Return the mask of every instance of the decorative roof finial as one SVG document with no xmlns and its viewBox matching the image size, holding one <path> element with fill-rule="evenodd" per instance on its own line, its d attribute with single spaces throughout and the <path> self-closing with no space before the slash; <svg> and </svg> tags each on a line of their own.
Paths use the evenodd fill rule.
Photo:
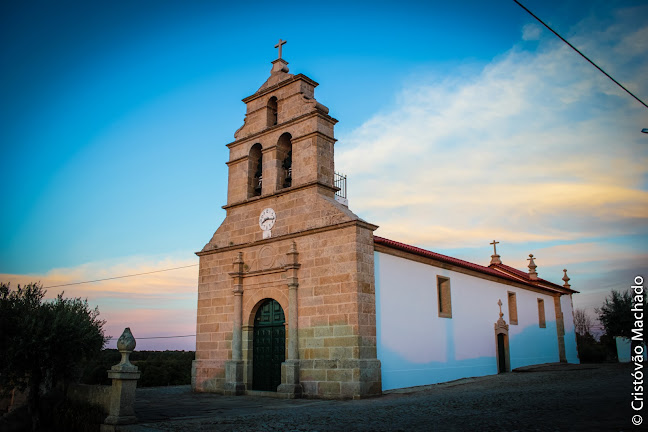
<svg viewBox="0 0 648 432">
<path fill-rule="evenodd" d="M 529 278 L 532 280 L 537 280 L 538 278 L 538 274 L 536 271 L 537 266 L 534 261 L 534 257 L 533 254 L 529 254 L 530 258 L 526 259 L 530 261 L 530 262 L 528 266 L 529 270 Z"/>
<path fill-rule="evenodd" d="M 496 249 L 496 245 L 500 243 L 496 241 L 494 239 L 492 243 L 489 244 L 493 245 L 494 249 L 494 253 L 491 257 L 491 261 L 490 263 L 491 265 L 496 264 L 502 264 L 500 257 L 500 255 L 498 255 Z"/>
<path fill-rule="evenodd" d="M 499 310 L 499 314 L 501 320 L 503 318 L 502 305 L 503 304 L 501 300 L 502 299 L 498 299 Z"/>
<path fill-rule="evenodd" d="M 570 279 L 567 275 L 567 269 L 563 269 L 564 273 L 564 277 L 561 279 L 564 281 L 564 285 L 563 285 L 566 289 L 570 289 L 571 285 L 568 283 Z"/>
</svg>

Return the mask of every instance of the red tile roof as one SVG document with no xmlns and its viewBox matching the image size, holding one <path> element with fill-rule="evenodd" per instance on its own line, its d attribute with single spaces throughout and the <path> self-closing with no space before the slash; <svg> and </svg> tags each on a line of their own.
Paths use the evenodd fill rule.
<svg viewBox="0 0 648 432">
<path fill-rule="evenodd" d="M 511 274 L 515 277 L 520 279 L 528 283 L 548 285 L 555 289 L 559 289 L 564 290 L 567 288 L 541 278 L 534 280 L 530 279 L 529 274 L 525 272 L 509 266 L 504 264 L 492 264 L 488 267 L 510 274 Z M 578 292 L 573 290 L 570 289 L 571 292 Z"/>
<path fill-rule="evenodd" d="M 503 264 L 499 265 L 492 265 L 488 267 L 466 261 L 413 246 L 391 240 L 378 236 L 374 236 L 374 243 L 380 245 L 436 260 L 499 278 L 523 284 L 537 288 L 549 290 L 553 292 L 558 291 L 564 293 L 576 293 L 578 292 L 547 281 L 543 279 L 531 280 L 526 273 Z"/>
</svg>

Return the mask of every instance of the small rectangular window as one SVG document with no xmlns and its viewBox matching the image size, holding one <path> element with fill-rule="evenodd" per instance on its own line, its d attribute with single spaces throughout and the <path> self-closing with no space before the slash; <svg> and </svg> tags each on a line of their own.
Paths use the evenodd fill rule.
<svg viewBox="0 0 648 432">
<path fill-rule="evenodd" d="M 538 303 L 539 326 L 541 328 L 546 328 L 545 311 L 544 304 L 544 300 L 542 299 L 537 299 Z"/>
<path fill-rule="evenodd" d="M 509 324 L 513 325 L 517 325 L 518 323 L 517 306 L 516 298 L 516 294 L 513 292 L 508 292 L 508 300 L 509 320 Z"/>
<path fill-rule="evenodd" d="M 451 297 L 450 283 L 450 279 L 445 277 L 437 276 L 438 305 L 439 311 L 439 317 L 452 318 Z"/>
</svg>

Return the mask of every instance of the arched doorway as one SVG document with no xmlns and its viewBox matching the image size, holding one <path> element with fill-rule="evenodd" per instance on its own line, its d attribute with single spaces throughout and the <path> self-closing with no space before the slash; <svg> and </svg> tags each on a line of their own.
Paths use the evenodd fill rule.
<svg viewBox="0 0 648 432">
<path fill-rule="evenodd" d="M 501 373 L 510 372 L 510 366 L 509 335 L 509 326 L 503 318 L 503 314 L 501 310 L 502 303 L 499 299 L 498 304 L 500 308 L 499 317 L 498 321 L 494 324 L 496 349 L 497 372 Z"/>
<path fill-rule="evenodd" d="M 253 337 L 253 390 L 276 391 L 281 382 L 281 365 L 285 360 L 285 317 L 282 307 L 275 299 L 265 299 L 255 314 Z"/>
</svg>

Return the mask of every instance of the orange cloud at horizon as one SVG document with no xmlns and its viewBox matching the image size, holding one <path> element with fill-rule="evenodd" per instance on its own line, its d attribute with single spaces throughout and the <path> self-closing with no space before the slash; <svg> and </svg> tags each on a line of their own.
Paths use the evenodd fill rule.
<svg viewBox="0 0 648 432">
<path fill-rule="evenodd" d="M 13 274 L 0 274 L 0 281 L 8 282 L 13 286 L 39 281 L 47 290 L 46 298 L 51 299 L 61 292 L 67 297 L 79 297 L 87 300 L 91 307 L 98 307 L 101 319 L 107 321 L 104 329 L 106 336 L 114 337 L 106 347 L 115 347 L 116 340 L 121 334 L 125 327 L 130 327 L 135 337 L 158 337 L 195 335 L 198 267 L 188 267 L 170 271 L 96 282 L 56 287 L 56 285 L 73 284 L 84 281 L 150 272 L 163 269 L 181 267 L 195 264 L 195 260 L 171 258 L 159 259 L 148 257 L 126 257 L 118 262 L 107 263 L 103 262 L 88 263 L 72 268 L 53 269 L 44 274 L 17 275 Z M 138 341 L 138 349 L 195 349 L 195 338 L 169 338 Z"/>
</svg>

